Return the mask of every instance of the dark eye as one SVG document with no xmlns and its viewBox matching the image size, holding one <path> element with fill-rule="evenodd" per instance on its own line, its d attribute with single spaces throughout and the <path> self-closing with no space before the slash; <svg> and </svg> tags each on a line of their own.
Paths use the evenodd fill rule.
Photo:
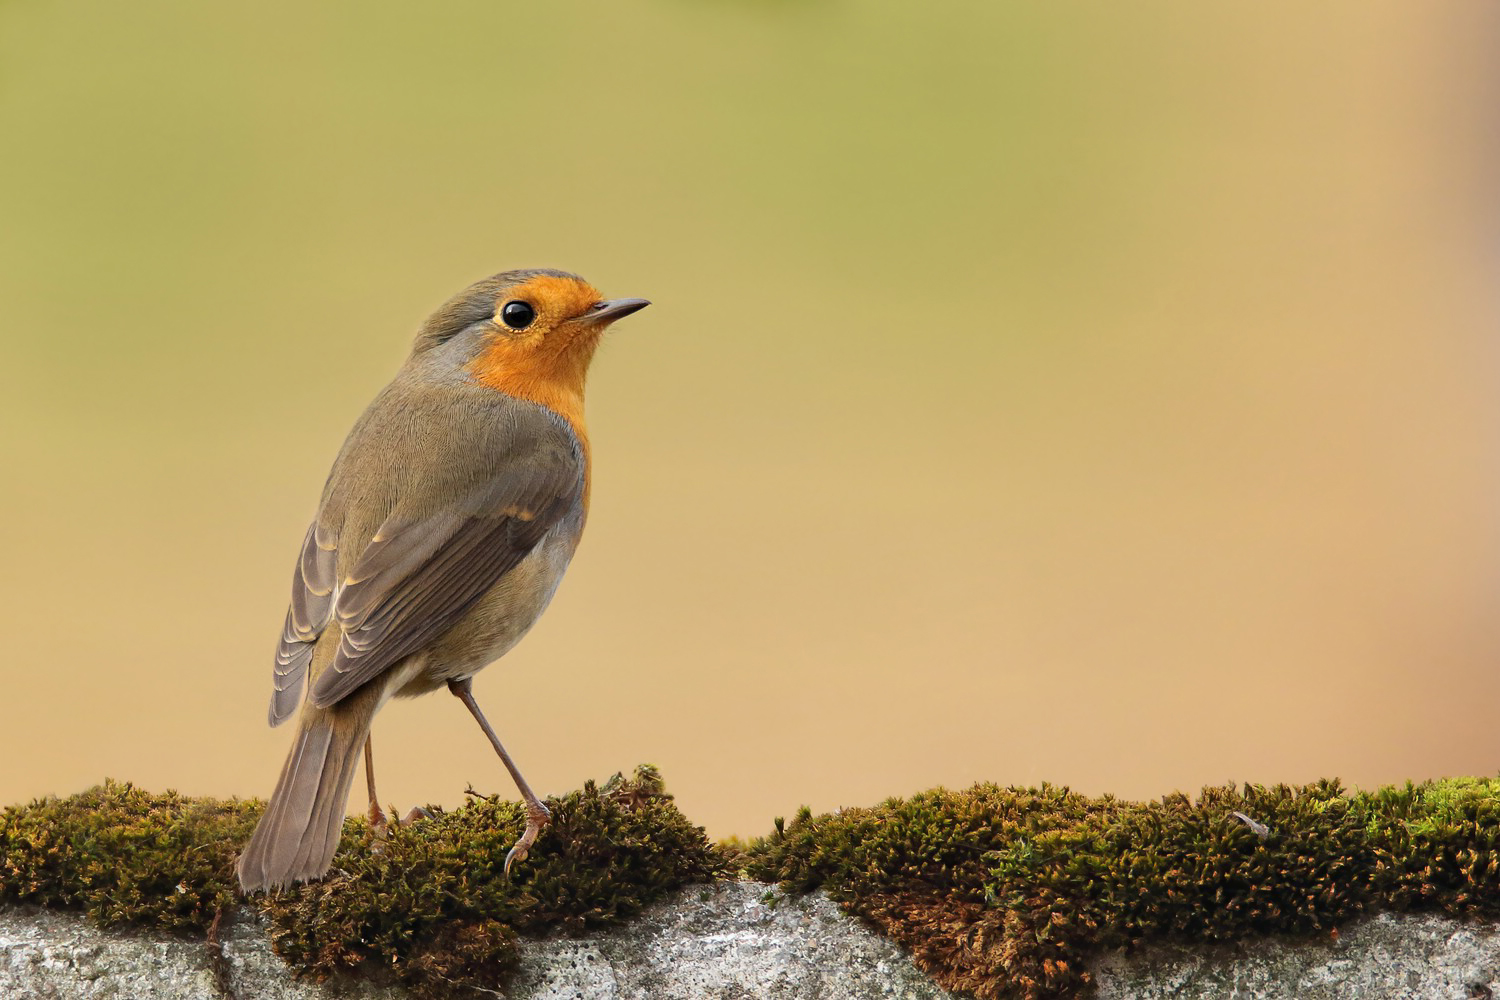
<svg viewBox="0 0 1500 1000">
<path fill-rule="evenodd" d="M 516 330 L 524 330 L 535 320 L 535 310 L 530 304 L 517 300 L 506 303 L 501 310 L 501 319 L 506 326 Z"/>
</svg>

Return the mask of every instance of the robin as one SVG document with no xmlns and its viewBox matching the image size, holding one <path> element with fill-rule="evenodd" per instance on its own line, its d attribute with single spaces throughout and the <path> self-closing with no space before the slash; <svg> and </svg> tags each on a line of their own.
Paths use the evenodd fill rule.
<svg viewBox="0 0 1500 1000">
<path fill-rule="evenodd" d="M 552 270 L 508 271 L 480 281 L 454 297 L 422 324 L 407 361 L 356 422 L 333 465 L 293 574 L 292 596 L 276 658 L 269 722 L 276 727 L 301 705 L 297 735 L 265 812 L 237 863 L 239 881 L 246 892 L 320 878 L 331 866 L 357 761 L 364 750 L 373 822 L 384 824 L 374 789 L 370 734 L 373 716 L 391 696 L 412 696 L 447 687 L 471 712 L 520 790 L 528 817 L 525 831 L 506 857 L 505 871 L 524 858 L 550 816 L 517 768 L 473 698 L 472 675 L 513 648 L 546 609 L 579 542 L 590 500 L 589 445 L 582 411 L 586 373 L 602 334 L 611 323 L 650 304 L 645 299 L 606 299 L 576 275 Z"/>
</svg>

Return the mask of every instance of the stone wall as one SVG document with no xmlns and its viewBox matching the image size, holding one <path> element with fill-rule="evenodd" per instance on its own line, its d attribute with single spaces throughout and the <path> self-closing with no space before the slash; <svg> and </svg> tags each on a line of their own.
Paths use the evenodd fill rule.
<svg viewBox="0 0 1500 1000">
<path fill-rule="evenodd" d="M 785 897 L 763 885 L 746 883 L 691 889 L 621 928 L 584 937 L 527 942 L 521 969 L 507 991 L 491 994 L 518 1000 L 703 1000 L 849 1000 L 878 997 L 894 1000 L 936 1000 L 949 996 L 912 967 L 894 946 L 844 915 L 824 896 Z M 1500 986 L 1500 930 L 1431 916 L 1382 916 L 1346 928 L 1337 938 L 1315 943 L 1268 941 L 1209 948 L 1159 948 L 1131 956 L 1109 955 L 1095 964 L 1099 1000 L 1334 1000 L 1464 1000 Z M 271 951 L 264 928 L 245 910 L 222 934 L 222 962 L 215 962 L 204 942 L 95 929 L 78 916 L 27 908 L 0 909 L 0 996 L 12 1000 L 203 1000 L 221 995 L 216 966 L 235 1000 L 329 1000 L 338 996 L 396 1000 L 402 991 L 349 981 L 319 985 L 296 981 Z"/>
</svg>

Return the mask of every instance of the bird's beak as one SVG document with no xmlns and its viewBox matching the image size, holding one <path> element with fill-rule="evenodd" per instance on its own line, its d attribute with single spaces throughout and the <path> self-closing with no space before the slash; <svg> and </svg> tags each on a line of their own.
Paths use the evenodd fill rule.
<svg viewBox="0 0 1500 1000">
<path fill-rule="evenodd" d="M 583 322 L 593 325 L 605 325 L 637 311 L 649 305 L 650 301 L 640 298 L 622 298 L 598 302 L 580 318 Z"/>
</svg>

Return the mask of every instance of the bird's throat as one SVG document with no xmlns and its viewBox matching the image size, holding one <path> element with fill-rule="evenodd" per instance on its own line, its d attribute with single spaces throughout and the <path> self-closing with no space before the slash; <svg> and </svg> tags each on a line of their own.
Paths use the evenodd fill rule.
<svg viewBox="0 0 1500 1000">
<path fill-rule="evenodd" d="M 477 382 L 489 388 L 544 407 L 566 421 L 578 439 L 582 453 L 585 477 L 583 503 L 587 510 L 591 479 L 591 456 L 584 409 L 584 392 L 588 363 L 591 358 L 593 345 L 579 345 L 572 351 L 564 351 L 552 358 L 534 358 L 524 365 L 515 364 L 503 351 L 492 348 L 477 359 L 470 369 Z"/>
</svg>

